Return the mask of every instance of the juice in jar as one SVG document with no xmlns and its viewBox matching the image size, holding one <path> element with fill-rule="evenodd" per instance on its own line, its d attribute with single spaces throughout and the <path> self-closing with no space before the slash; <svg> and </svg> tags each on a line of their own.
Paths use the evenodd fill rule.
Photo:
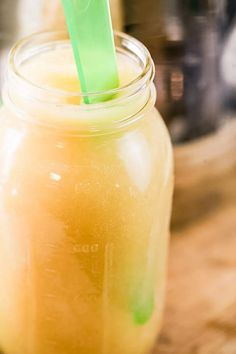
<svg viewBox="0 0 236 354">
<path fill-rule="evenodd" d="M 153 84 L 153 66 L 149 54 L 141 43 L 125 35 L 117 35 L 117 51 L 121 88 L 115 92 L 103 94 L 111 99 L 97 104 L 85 105 L 80 91 L 70 43 L 63 34 L 38 34 L 17 45 L 11 54 L 3 97 L 4 104 L 1 109 L 0 148 L 0 350 L 5 354 L 148 354 L 153 346 L 160 328 L 163 309 L 173 180 L 172 151 L 168 134 L 163 122 L 155 108 L 155 90 Z"/>
</svg>

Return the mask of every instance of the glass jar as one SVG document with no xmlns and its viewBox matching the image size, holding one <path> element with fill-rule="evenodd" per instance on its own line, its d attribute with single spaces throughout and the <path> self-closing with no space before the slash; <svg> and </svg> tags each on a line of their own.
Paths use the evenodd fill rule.
<svg viewBox="0 0 236 354">
<path fill-rule="evenodd" d="M 154 68 L 149 53 L 141 43 L 125 34 L 116 35 L 117 52 L 130 59 L 141 72 L 136 78 L 121 88 L 107 92 L 92 94 L 114 98 L 107 101 L 89 105 L 77 103 L 84 99 L 81 93 L 32 83 L 29 70 L 23 76 L 22 67 L 45 52 L 52 52 L 71 46 L 64 33 L 43 33 L 31 37 L 17 44 L 11 52 L 3 94 L 4 105 L 1 109 L 0 149 L 0 350 L 5 354 L 142 354 L 150 352 L 160 328 L 163 309 L 169 229 L 173 183 L 172 149 L 166 127 L 154 106 L 156 95 L 153 83 Z M 41 78 L 49 62 L 39 69 Z"/>
</svg>

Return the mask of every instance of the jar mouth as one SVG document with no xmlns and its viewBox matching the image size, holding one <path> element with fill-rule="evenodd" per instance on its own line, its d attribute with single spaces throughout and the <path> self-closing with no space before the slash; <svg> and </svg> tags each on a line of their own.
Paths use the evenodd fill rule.
<svg viewBox="0 0 236 354">
<path fill-rule="evenodd" d="M 150 54 L 146 47 L 138 40 L 126 34 L 119 32 L 115 32 L 114 39 L 115 37 L 116 51 L 119 53 L 124 53 L 140 64 L 141 69 L 141 73 L 128 83 L 117 88 L 98 92 L 93 92 L 83 93 L 79 91 L 70 91 L 58 88 L 43 86 L 29 80 L 21 71 L 21 67 L 22 63 L 33 55 L 37 53 L 37 48 L 39 44 L 49 44 L 53 42 L 63 43 L 64 42 L 68 44 L 69 40 L 68 33 L 65 31 L 57 31 L 53 32 L 39 32 L 29 36 L 15 44 L 11 50 L 9 56 L 9 62 L 8 77 L 12 82 L 16 83 L 25 89 L 24 91 L 30 93 L 30 97 L 37 99 L 38 98 L 42 99 L 42 96 L 47 97 L 47 101 L 54 101 L 54 103 L 60 100 L 64 97 L 71 98 L 79 98 L 83 103 L 85 98 L 86 97 L 90 97 L 92 102 L 98 102 L 97 97 L 114 97 L 114 99 L 108 100 L 102 100 L 98 103 L 94 103 L 86 104 L 87 108 L 112 103 L 110 102 L 116 101 L 125 96 L 131 96 L 143 87 L 150 84 L 153 80 L 155 75 L 155 67 Z M 74 103 L 69 103 L 73 106 L 77 104 Z"/>
</svg>

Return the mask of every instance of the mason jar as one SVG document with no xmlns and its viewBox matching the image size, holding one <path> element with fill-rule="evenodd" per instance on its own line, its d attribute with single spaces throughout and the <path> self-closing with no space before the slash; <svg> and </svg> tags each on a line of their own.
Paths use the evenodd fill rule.
<svg viewBox="0 0 236 354">
<path fill-rule="evenodd" d="M 73 60 L 71 45 L 65 33 L 40 33 L 20 42 L 12 49 L 7 68 L 7 77 L 3 92 L 3 105 L 1 109 L 0 145 L 0 351 L 5 354 L 144 354 L 149 353 L 160 330 L 164 301 L 169 227 L 173 182 L 172 148 L 167 131 L 162 119 L 155 108 L 156 92 L 153 84 L 154 70 L 153 63 L 147 50 L 140 42 L 124 34 L 116 34 L 117 57 L 136 74 L 119 88 L 111 91 L 89 94 L 97 103 L 85 104 L 83 95 L 79 90 Z"/>
</svg>

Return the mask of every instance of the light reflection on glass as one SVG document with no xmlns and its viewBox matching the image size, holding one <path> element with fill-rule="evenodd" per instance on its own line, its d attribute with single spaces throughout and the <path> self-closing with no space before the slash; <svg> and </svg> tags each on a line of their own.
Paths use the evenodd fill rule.
<svg viewBox="0 0 236 354">
<path fill-rule="evenodd" d="M 50 177 L 53 181 L 57 182 L 61 180 L 61 176 L 58 174 L 54 172 L 52 172 L 50 173 Z"/>
<path fill-rule="evenodd" d="M 18 149 L 19 145 L 20 145 L 25 134 L 25 132 L 23 131 L 9 130 L 6 134 L 3 141 L 3 145 L 2 162 L 2 174 L 4 177 L 4 179 L 8 179 L 9 174 L 13 163 L 17 156 L 16 152 Z"/>
<path fill-rule="evenodd" d="M 141 133 L 133 132 L 125 135 L 119 142 L 119 153 L 120 157 L 123 161 L 127 169 L 129 175 L 132 180 L 140 191 L 144 192 L 148 186 L 150 182 L 152 171 L 151 155 L 150 153 L 148 144 L 144 136 Z"/>
</svg>

